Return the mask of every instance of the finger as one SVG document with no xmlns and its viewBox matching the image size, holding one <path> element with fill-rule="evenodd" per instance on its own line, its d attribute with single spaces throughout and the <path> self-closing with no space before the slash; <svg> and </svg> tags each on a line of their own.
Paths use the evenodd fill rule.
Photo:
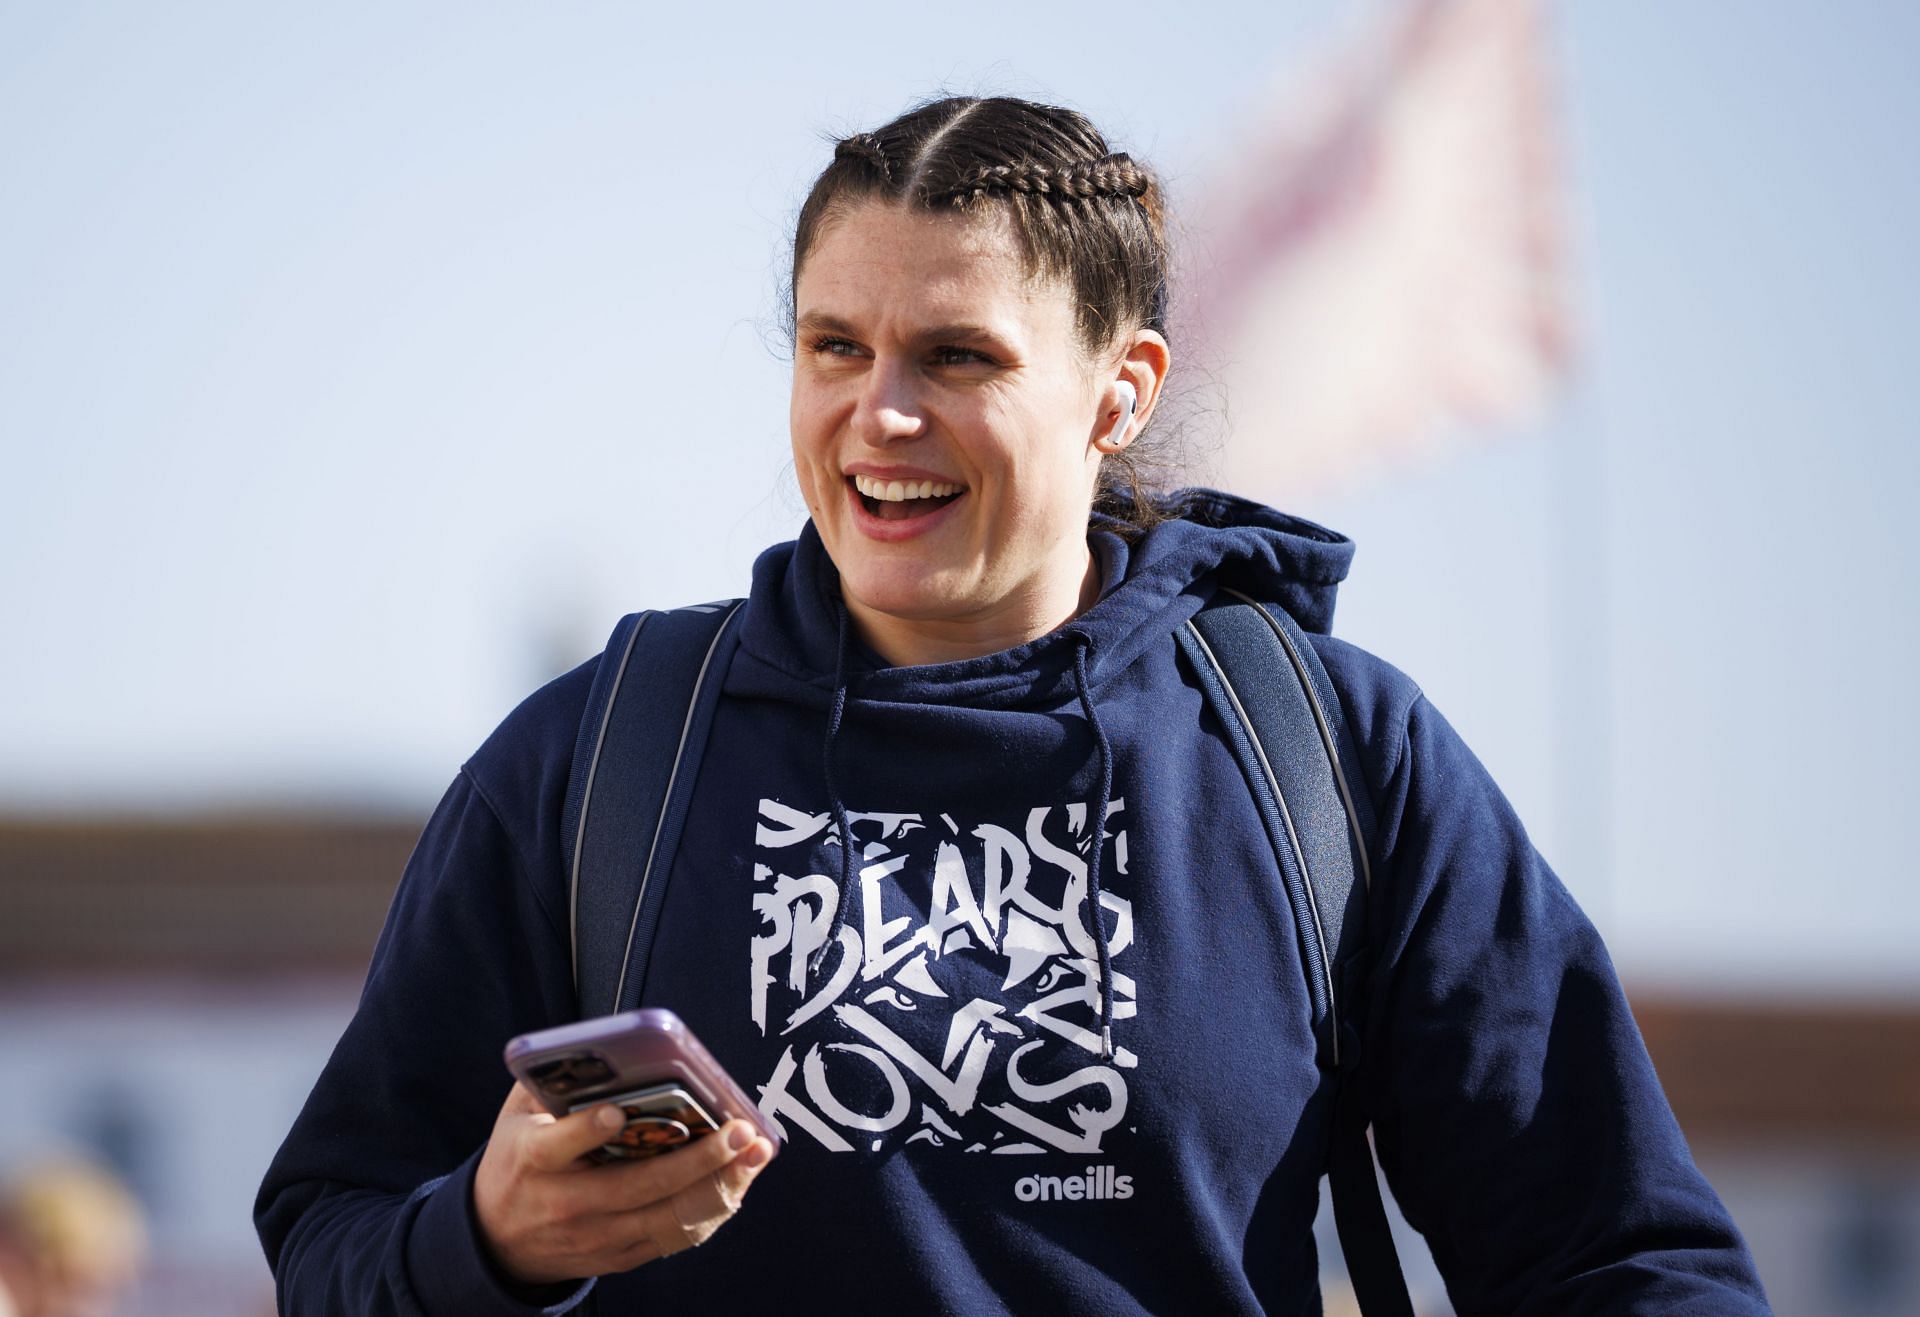
<svg viewBox="0 0 1920 1317">
<path fill-rule="evenodd" d="M 752 1182 L 771 1160 L 774 1154 L 774 1145 L 764 1137 L 757 1137 L 730 1162 L 710 1175 L 716 1193 L 729 1215 L 738 1208 Z M 701 1187 L 696 1184 L 692 1189 L 697 1190 Z"/>
<path fill-rule="evenodd" d="M 724 1186 L 720 1172 L 711 1173 L 668 1200 L 670 1212 L 666 1214 L 676 1231 L 677 1247 L 670 1247 L 668 1251 L 699 1246 L 712 1236 L 738 1208 L 740 1200 L 736 1194 Z M 661 1242 L 656 1232 L 655 1243 Z"/>
<path fill-rule="evenodd" d="M 739 1192 L 729 1187 L 723 1176 L 725 1170 L 710 1172 L 668 1199 L 636 1214 L 646 1230 L 648 1241 L 659 1255 L 664 1256 L 704 1244 L 738 1208 L 741 1200 Z"/>
<path fill-rule="evenodd" d="M 776 1148 L 765 1138 L 755 1138 L 743 1153 L 670 1198 L 602 1217 L 619 1239 L 608 1238 L 602 1246 L 603 1256 L 614 1259 L 608 1270 L 628 1270 L 658 1258 L 703 1243 L 741 1207 L 748 1186 L 773 1157 Z"/>
<path fill-rule="evenodd" d="M 517 1138 L 522 1127 L 553 1124 L 555 1118 L 541 1106 L 532 1093 L 517 1081 L 509 1090 L 496 1119 L 494 1138 L 509 1141 Z"/>
<path fill-rule="evenodd" d="M 668 1201 L 685 1247 L 697 1247 L 705 1242 L 738 1211 L 753 1180 L 772 1157 L 772 1145 L 760 1137 L 731 1162 L 677 1193 Z"/>
<path fill-rule="evenodd" d="M 629 1210 L 664 1201 L 727 1165 L 756 1142 L 757 1130 L 745 1120 L 732 1120 L 716 1132 L 672 1152 L 661 1154 L 617 1168 L 608 1178 L 609 1195 L 605 1202 L 611 1210 Z"/>
<path fill-rule="evenodd" d="M 619 1107 L 607 1102 L 556 1119 L 550 1118 L 551 1123 L 531 1130 L 528 1136 L 528 1160 L 539 1171 L 557 1172 L 572 1168 L 585 1154 L 609 1141 L 625 1125 L 625 1116 Z"/>
<path fill-rule="evenodd" d="M 516 1081 L 509 1091 L 502 1112 L 513 1114 L 528 1114 L 545 1113 L 545 1108 L 523 1083 Z"/>
<path fill-rule="evenodd" d="M 740 1208 L 749 1181 L 728 1174 L 735 1168 L 731 1165 L 705 1177 L 668 1200 L 687 1246 L 696 1247 L 705 1242 Z"/>
</svg>

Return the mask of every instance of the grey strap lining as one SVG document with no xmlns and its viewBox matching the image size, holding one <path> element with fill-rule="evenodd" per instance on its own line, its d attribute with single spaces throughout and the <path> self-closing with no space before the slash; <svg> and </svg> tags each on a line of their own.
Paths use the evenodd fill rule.
<svg viewBox="0 0 1920 1317">
<path fill-rule="evenodd" d="M 1274 620 L 1270 613 L 1250 597 L 1229 587 L 1223 587 L 1222 592 L 1253 606 L 1270 627 L 1285 649 L 1306 694 L 1331 765 L 1334 780 L 1347 816 L 1359 862 L 1359 867 L 1364 888 L 1370 891 L 1372 885 L 1369 852 L 1366 839 L 1341 762 L 1336 738 L 1313 680 L 1291 637 Z"/>
<path fill-rule="evenodd" d="M 667 813 L 671 804 L 687 746 L 687 739 L 712 662 L 714 652 L 741 605 L 736 603 L 722 622 L 709 645 L 690 693 L 672 770 L 667 783 L 635 902 L 619 976 L 610 1010 L 618 1010 L 631 962 L 634 939 L 648 886 L 651 880 Z M 715 611 L 710 607 L 696 609 L 702 612 Z"/>
<path fill-rule="evenodd" d="M 619 665 L 595 735 L 593 752 L 589 765 L 573 846 L 571 870 L 569 876 L 569 922 L 570 952 L 576 1001 L 581 990 L 579 955 L 578 910 L 582 850 L 592 801 L 594 779 L 598 771 L 607 727 L 639 635 L 650 615 L 641 615 L 630 633 L 619 660 Z"/>
<path fill-rule="evenodd" d="M 1313 934 L 1320 951 L 1322 971 L 1327 993 L 1333 1060 L 1337 1067 L 1339 1058 L 1339 1025 L 1335 978 L 1310 870 L 1299 840 L 1283 789 L 1254 726 L 1224 667 L 1195 624 L 1190 621 L 1185 625 L 1214 670 L 1257 757 L 1272 793 L 1294 857 L 1305 882 L 1305 892 L 1313 926 Z"/>
</svg>

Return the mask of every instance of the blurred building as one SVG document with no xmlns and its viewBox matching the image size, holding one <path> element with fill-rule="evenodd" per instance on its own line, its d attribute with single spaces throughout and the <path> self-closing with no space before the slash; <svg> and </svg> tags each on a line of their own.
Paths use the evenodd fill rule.
<svg viewBox="0 0 1920 1317">
<path fill-rule="evenodd" d="M 137 1190 L 152 1216 L 154 1259 L 135 1313 L 218 1317 L 271 1310 L 271 1284 L 250 1227 L 251 1199 L 266 1165 L 350 1013 L 380 924 L 421 822 L 413 817 L 0 821 L 0 1070 L 13 1119 L 0 1127 L 0 1170 L 63 1145 L 104 1161 Z M 1635 1009 L 1660 1074 L 1698 1159 L 1747 1233 L 1778 1311 L 1870 1315 L 1920 1312 L 1920 1003 L 1635 997 Z M 1431 1312 L 1447 1311 L 1437 1277 L 1410 1235 L 1405 1242 L 1410 1278 Z M 1338 1249 L 1323 1231 L 1323 1251 L 1337 1287 Z"/>
<path fill-rule="evenodd" d="M 112 1167 L 143 1198 L 152 1224 L 152 1257 L 134 1313 L 147 1317 L 256 1317 L 273 1310 L 271 1280 L 251 1228 L 251 1201 L 261 1176 L 353 1008 L 377 930 L 422 820 L 415 818 L 204 819 L 185 821 L 76 820 L 0 823 L 0 1088 L 15 1118 L 0 1125 L 0 1173 L 50 1150 L 80 1150 Z"/>
</svg>

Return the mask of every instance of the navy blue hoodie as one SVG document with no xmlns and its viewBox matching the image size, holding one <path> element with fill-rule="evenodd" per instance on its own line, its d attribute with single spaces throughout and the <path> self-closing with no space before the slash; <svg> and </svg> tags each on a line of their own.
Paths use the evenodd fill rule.
<svg viewBox="0 0 1920 1317">
<path fill-rule="evenodd" d="M 1132 543 L 1096 529 L 1104 595 L 1070 626 L 1002 654 L 899 670 L 841 639 L 836 575 L 813 530 L 762 555 L 643 983 L 642 1003 L 674 1008 L 783 1129 L 788 1142 L 735 1217 L 706 1246 L 540 1299 L 503 1285 L 479 1241 L 470 1198 L 473 1171 L 509 1082 L 499 1055 L 508 1037 L 575 1018 L 559 823 L 591 662 L 526 700 L 462 769 L 408 863 L 355 1016 L 264 1181 L 255 1214 L 286 1313 L 449 1317 L 537 1312 L 542 1301 L 586 1312 L 1313 1312 L 1319 1305 L 1313 1232 L 1332 1096 L 1316 1057 L 1297 928 L 1246 783 L 1174 641 L 1174 631 L 1223 586 L 1282 604 L 1307 628 L 1340 696 L 1379 821 L 1367 930 L 1375 956 L 1362 1027 L 1367 1100 L 1382 1164 L 1405 1215 L 1426 1237 L 1461 1312 L 1766 1312 L 1750 1255 L 1690 1156 L 1656 1080 L 1602 945 L 1479 763 L 1405 675 L 1326 634 L 1352 545 L 1326 530 L 1223 495 Z M 841 727 L 826 732 L 838 672 L 847 692 Z M 1105 804 L 1098 866 L 1089 839 Z"/>
</svg>

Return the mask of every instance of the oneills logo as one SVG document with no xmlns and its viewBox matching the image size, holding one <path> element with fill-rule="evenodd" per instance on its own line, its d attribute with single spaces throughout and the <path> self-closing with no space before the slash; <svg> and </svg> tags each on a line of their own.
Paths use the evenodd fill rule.
<svg viewBox="0 0 1920 1317">
<path fill-rule="evenodd" d="M 1116 1174 L 1114 1166 L 1087 1167 L 1083 1176 L 1028 1176 L 1016 1181 L 1014 1188 L 1016 1198 L 1023 1202 L 1058 1200 L 1081 1201 L 1087 1200 L 1128 1199 L 1133 1196 L 1132 1176 Z"/>
</svg>

